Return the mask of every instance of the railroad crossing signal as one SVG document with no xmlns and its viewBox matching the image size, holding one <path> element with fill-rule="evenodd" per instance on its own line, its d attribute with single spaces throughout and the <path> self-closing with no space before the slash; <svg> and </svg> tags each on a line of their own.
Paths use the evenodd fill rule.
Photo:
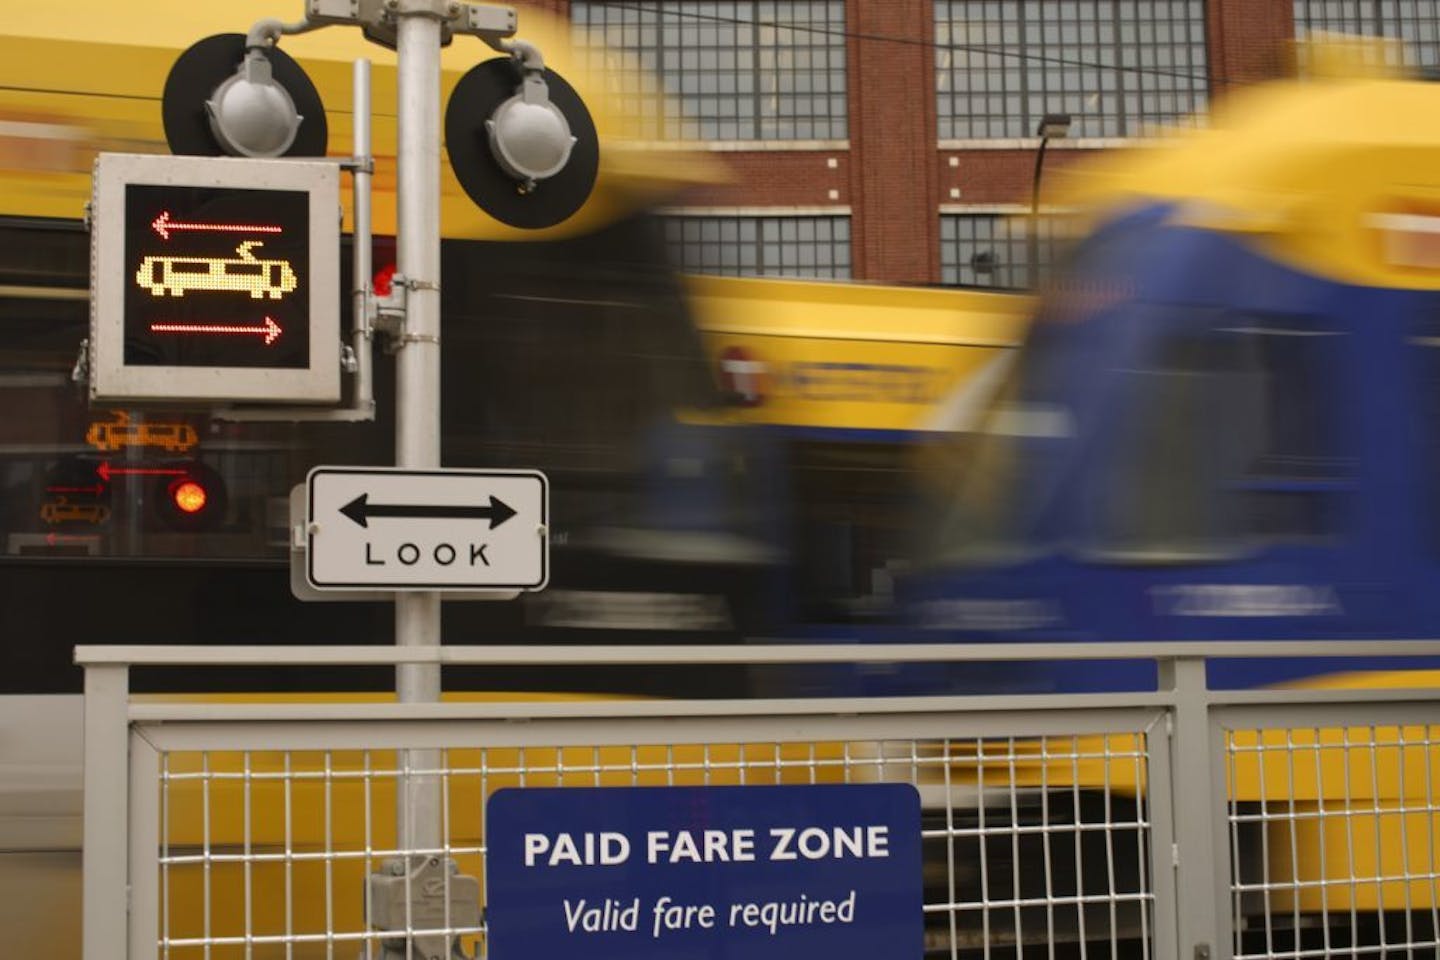
<svg viewBox="0 0 1440 960">
<path fill-rule="evenodd" d="M 93 256 L 90 379 L 93 401 L 187 400 L 334 403 L 340 399 L 339 326 L 339 171 L 335 163 L 104 154 L 97 160 L 92 215 Z"/>
</svg>

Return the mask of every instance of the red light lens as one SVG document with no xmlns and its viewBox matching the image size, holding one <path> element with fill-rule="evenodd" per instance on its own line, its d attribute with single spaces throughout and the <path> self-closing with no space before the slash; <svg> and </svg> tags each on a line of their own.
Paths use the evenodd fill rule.
<svg viewBox="0 0 1440 960">
<path fill-rule="evenodd" d="M 192 480 L 183 480 L 173 486 L 170 491 L 172 500 L 177 508 L 185 514 L 194 514 L 204 509 L 208 499 L 205 488 L 200 484 Z"/>
</svg>

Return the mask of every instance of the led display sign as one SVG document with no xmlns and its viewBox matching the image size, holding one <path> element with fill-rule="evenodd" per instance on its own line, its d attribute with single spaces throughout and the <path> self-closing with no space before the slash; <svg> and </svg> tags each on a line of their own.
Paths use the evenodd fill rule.
<svg viewBox="0 0 1440 960">
<path fill-rule="evenodd" d="M 93 210 L 91 392 L 93 400 L 204 400 L 278 402 L 337 402 L 339 398 L 339 237 L 338 168 L 332 164 L 302 161 L 105 154 L 97 161 Z"/>
</svg>

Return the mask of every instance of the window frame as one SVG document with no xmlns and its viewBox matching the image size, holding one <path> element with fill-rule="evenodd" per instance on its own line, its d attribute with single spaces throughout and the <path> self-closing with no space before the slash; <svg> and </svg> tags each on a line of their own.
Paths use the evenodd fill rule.
<svg viewBox="0 0 1440 960">
<path fill-rule="evenodd" d="M 571 5 L 572 35 L 582 62 L 593 61 L 586 51 L 597 51 L 611 93 L 622 103 L 623 121 L 636 127 L 639 138 L 708 143 L 804 144 L 849 142 L 848 59 L 844 0 L 714 0 L 710 2 L 639 0 L 575 0 Z"/>
<path fill-rule="evenodd" d="M 1209 108 L 1209 49 L 1206 0 L 1071 0 L 1062 4 L 1031 0 L 933 0 L 936 41 L 935 92 L 938 137 L 941 143 L 1031 138 L 1043 114 L 1064 112 L 1076 119 L 1071 139 L 1107 139 L 1140 137 L 1156 125 L 1188 122 Z M 1171 16 L 1176 6 L 1185 8 L 1181 17 Z M 1162 7 L 1166 17 L 1154 16 Z"/>
<path fill-rule="evenodd" d="M 682 272 L 724 276 L 779 277 L 806 279 L 847 280 L 853 278 L 852 217 L 847 211 L 773 214 L 714 212 L 676 212 L 663 215 L 665 240 L 675 267 Z"/>
</svg>

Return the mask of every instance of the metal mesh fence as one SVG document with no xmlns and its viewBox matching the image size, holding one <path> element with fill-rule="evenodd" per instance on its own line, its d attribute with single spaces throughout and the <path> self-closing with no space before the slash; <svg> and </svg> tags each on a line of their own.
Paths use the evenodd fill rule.
<svg viewBox="0 0 1440 960">
<path fill-rule="evenodd" d="M 1420 725 L 1228 730 L 1225 737 L 1234 950 L 1236 958 L 1381 957 L 1434 957 L 1440 950 L 1440 899 L 1437 895 L 1437 808 L 1434 784 L 1440 726 Z"/>
<path fill-rule="evenodd" d="M 483 910 L 462 902 L 470 889 L 450 877 L 475 877 L 481 906 L 486 898 L 486 800 L 501 788 L 743 785 L 910 782 L 921 791 L 926 956 L 973 957 L 1051 956 L 1152 957 L 1153 897 L 1149 876 L 1151 819 L 1146 793 L 1149 739 L 1142 731 L 1043 737 L 892 739 L 860 742 L 652 743 L 618 746 L 455 748 L 436 751 L 358 750 L 254 752 L 163 750 L 158 755 L 158 954 L 164 958 L 343 957 L 374 955 L 387 940 L 404 955 L 403 934 L 457 938 L 468 954 L 485 956 L 487 930 Z M 427 849 L 399 849 L 395 801 L 403 778 L 438 780 L 442 805 L 439 844 Z M 383 904 L 368 877 L 392 871 L 409 896 L 403 863 L 421 858 L 441 864 L 442 908 L 422 913 Z M 389 932 L 373 929 L 389 909 Z"/>
</svg>

